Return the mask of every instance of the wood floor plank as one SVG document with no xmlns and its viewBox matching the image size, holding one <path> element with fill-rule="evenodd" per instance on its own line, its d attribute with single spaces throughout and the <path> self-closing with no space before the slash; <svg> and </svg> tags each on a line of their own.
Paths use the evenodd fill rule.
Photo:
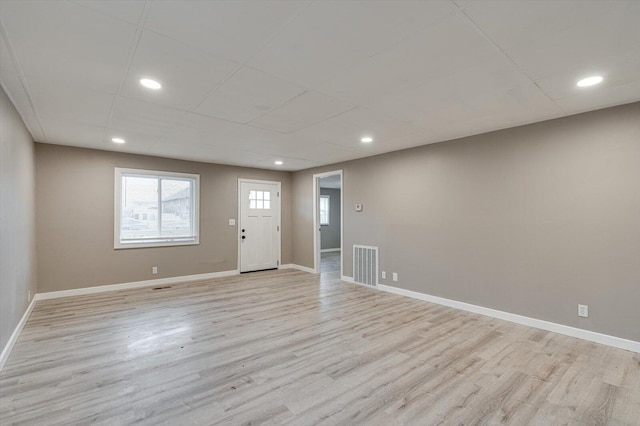
<svg viewBox="0 0 640 426">
<path fill-rule="evenodd" d="M 0 424 L 168 424 L 290 424 L 294 425 L 345 424 L 392 425 L 423 424 L 640 425 L 640 355 L 552 333 L 341 282 L 339 253 L 324 253 L 320 277 L 291 269 L 263 272 L 192 283 L 97 294 L 38 302 L 0 376 Z"/>
</svg>

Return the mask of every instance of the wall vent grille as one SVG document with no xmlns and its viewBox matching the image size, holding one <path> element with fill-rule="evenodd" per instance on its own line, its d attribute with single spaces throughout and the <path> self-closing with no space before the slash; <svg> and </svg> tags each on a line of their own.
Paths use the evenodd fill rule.
<svg viewBox="0 0 640 426">
<path fill-rule="evenodd" d="M 372 286 L 377 286 L 378 280 L 378 247 L 359 245 L 353 245 L 353 274 L 354 282 L 361 284 Z"/>
</svg>

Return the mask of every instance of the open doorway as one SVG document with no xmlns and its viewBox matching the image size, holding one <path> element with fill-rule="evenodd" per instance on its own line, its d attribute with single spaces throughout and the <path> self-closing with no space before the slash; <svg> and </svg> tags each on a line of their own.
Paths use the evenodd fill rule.
<svg viewBox="0 0 640 426">
<path fill-rule="evenodd" d="M 335 278 L 340 279 L 342 275 L 343 198 L 343 193 L 342 170 L 314 175 L 314 184 L 315 194 L 314 198 L 315 210 L 314 220 L 315 236 L 315 273 L 321 273 L 323 278 L 331 279 Z"/>
</svg>

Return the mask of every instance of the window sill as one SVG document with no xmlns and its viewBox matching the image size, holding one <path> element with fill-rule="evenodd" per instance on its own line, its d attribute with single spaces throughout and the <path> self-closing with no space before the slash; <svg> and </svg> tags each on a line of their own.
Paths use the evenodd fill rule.
<svg viewBox="0 0 640 426">
<path fill-rule="evenodd" d="M 121 243 L 117 242 L 114 246 L 115 251 L 116 250 L 128 249 L 147 248 L 172 247 L 175 246 L 186 246 L 199 245 L 199 240 L 192 240 L 194 241 L 175 242 L 177 241 L 163 242 L 151 242 L 129 243 Z"/>
</svg>

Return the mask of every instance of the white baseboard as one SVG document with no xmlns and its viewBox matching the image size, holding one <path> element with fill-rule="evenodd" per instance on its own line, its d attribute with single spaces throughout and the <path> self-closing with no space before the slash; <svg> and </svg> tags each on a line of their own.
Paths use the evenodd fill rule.
<svg viewBox="0 0 640 426">
<path fill-rule="evenodd" d="M 295 264 L 282 264 L 284 265 L 280 265 L 279 269 L 295 269 L 313 274 L 317 273 L 311 268 Z"/>
<path fill-rule="evenodd" d="M 39 293 L 35 296 L 37 300 L 45 300 L 66 297 L 83 295 L 106 292 L 139 288 L 169 284 L 205 280 L 236 275 L 240 274 L 238 270 L 225 271 L 192 275 L 164 278 L 141 281 L 83 288 L 43 293 Z"/>
<path fill-rule="evenodd" d="M 355 284 L 354 278 L 352 277 L 342 275 L 341 277 L 341 281 L 344 281 L 350 283 Z"/>
<path fill-rule="evenodd" d="M 341 250 L 341 248 L 339 247 L 337 248 L 321 249 L 321 253 L 332 252 L 340 252 Z"/>
<path fill-rule="evenodd" d="M 493 309 L 458 301 L 385 285 L 378 285 L 377 288 L 383 291 L 442 305 L 511 322 L 545 330 L 581 339 L 635 352 L 640 353 L 640 342 L 630 340 L 586 330 L 542 320 Z"/>
<path fill-rule="evenodd" d="M 0 371 L 2 370 L 11 352 L 23 329 L 33 310 L 36 303 L 37 298 L 35 296 L 31 302 L 28 306 L 19 322 L 16 326 L 8 341 L 2 351 L 0 355 Z"/>
</svg>

